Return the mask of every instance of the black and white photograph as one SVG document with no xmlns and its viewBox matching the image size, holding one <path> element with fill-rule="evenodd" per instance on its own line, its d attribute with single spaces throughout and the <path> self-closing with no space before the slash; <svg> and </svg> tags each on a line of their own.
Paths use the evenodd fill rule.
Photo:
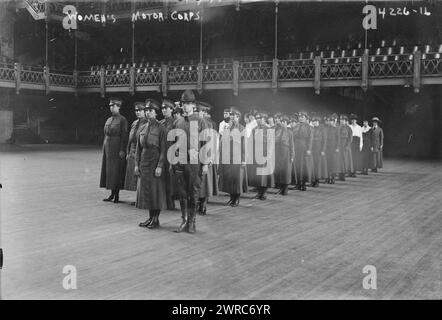
<svg viewBox="0 0 442 320">
<path fill-rule="evenodd" d="M 442 300 L 442 0 L 385 1 L 339 0 L 5 0 L 0 2 L 0 300 L 111 300 L 168 301 L 159 318 L 208 318 L 252 315 L 256 319 L 269 318 L 278 311 L 271 301 L 328 300 Z M 223 301 L 208 307 L 209 301 Z"/>
</svg>

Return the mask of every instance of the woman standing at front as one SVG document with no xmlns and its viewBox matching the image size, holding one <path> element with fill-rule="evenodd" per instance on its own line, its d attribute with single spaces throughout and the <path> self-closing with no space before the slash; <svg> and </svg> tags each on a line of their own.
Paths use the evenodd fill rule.
<svg viewBox="0 0 442 320">
<path fill-rule="evenodd" d="M 125 159 L 126 153 L 128 124 L 126 118 L 120 114 L 119 110 L 122 104 L 122 100 L 118 98 L 110 98 L 109 106 L 112 116 L 108 118 L 105 124 L 104 129 L 103 153 L 100 182 L 100 187 L 112 190 L 111 195 L 102 201 L 113 201 L 115 203 L 119 203 L 119 190 L 123 188 L 124 182 L 126 163 Z"/>
<path fill-rule="evenodd" d="M 149 209 L 149 219 L 139 224 L 140 227 L 146 227 L 150 229 L 159 228 L 159 219 L 160 212 L 166 205 L 166 188 L 165 173 L 166 156 L 167 152 L 166 147 L 166 131 L 156 118 L 160 108 L 160 104 L 156 101 L 152 99 L 146 99 L 146 116 L 148 120 L 141 129 L 137 142 L 135 164 L 135 173 L 139 175 L 140 179 L 137 203 L 137 209 Z"/>
</svg>

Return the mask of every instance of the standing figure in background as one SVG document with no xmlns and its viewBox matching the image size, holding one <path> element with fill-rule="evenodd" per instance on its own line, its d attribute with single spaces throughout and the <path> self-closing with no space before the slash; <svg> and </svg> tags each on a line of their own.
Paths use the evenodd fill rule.
<svg viewBox="0 0 442 320">
<path fill-rule="evenodd" d="M 258 168 L 264 169 L 267 164 L 261 164 L 257 162 L 256 157 L 257 150 L 262 150 L 262 156 L 267 158 L 269 157 L 274 157 L 274 145 L 274 141 L 267 141 L 267 130 L 274 130 L 268 128 L 266 123 L 267 113 L 261 112 L 256 114 L 256 119 L 258 126 L 253 130 L 250 138 L 253 139 L 253 153 L 254 151 L 253 164 L 246 166 L 252 168 L 248 173 L 250 173 L 250 177 L 249 182 L 251 186 L 256 187 L 257 193 L 254 199 L 266 200 L 266 192 L 268 188 L 272 188 L 274 185 L 274 177 L 273 172 L 268 174 L 259 174 Z M 262 139 L 258 138 L 261 133 L 262 135 Z M 273 154 L 267 154 L 268 151 L 272 152 Z M 245 150 L 248 152 L 250 150 Z"/>
<path fill-rule="evenodd" d="M 166 138 L 166 131 L 156 118 L 160 110 L 160 103 L 153 99 L 146 99 L 146 111 L 147 121 L 142 127 L 137 141 L 136 154 L 136 162 L 135 173 L 140 176 L 139 191 L 139 197 L 137 203 L 137 209 L 149 209 L 149 217 L 146 221 L 139 224 L 140 227 L 146 227 L 150 229 L 158 228 L 160 226 L 159 219 L 160 212 L 166 205 L 166 182 L 164 173 L 166 164 Z"/>
<path fill-rule="evenodd" d="M 135 114 L 137 118 L 132 124 L 130 129 L 126 152 L 126 159 L 127 163 L 124 184 L 124 190 L 132 191 L 136 191 L 137 189 L 138 176 L 135 173 L 135 161 L 137 140 L 142 126 L 147 120 L 145 116 L 145 104 L 142 102 L 135 102 L 134 105 L 135 110 Z M 136 205 L 136 202 L 133 202 L 132 205 Z"/>
<path fill-rule="evenodd" d="M 230 118 L 230 108 L 225 108 L 223 113 L 223 117 L 224 119 L 220 122 L 218 130 L 219 134 L 222 135 L 225 128 L 229 126 Z"/>
<path fill-rule="evenodd" d="M 232 107 L 231 109 L 230 118 L 231 119 L 228 131 L 225 130 L 220 143 L 219 185 L 219 190 L 230 194 L 230 200 L 225 204 L 234 207 L 239 205 L 240 196 L 243 192 L 247 192 L 247 174 L 245 158 L 245 138 L 242 134 L 244 127 L 239 122 L 241 114 L 237 109 Z M 223 155 L 226 159 L 223 159 Z"/>
<path fill-rule="evenodd" d="M 207 173 L 202 176 L 201 186 L 199 196 L 199 201 L 196 210 L 199 215 L 206 215 L 207 208 L 206 208 L 209 197 L 213 196 L 218 194 L 218 177 L 216 169 L 216 162 L 218 143 L 218 135 L 210 135 L 210 137 L 203 135 L 211 142 L 213 138 L 214 145 L 214 149 L 211 150 L 211 154 L 209 156 L 208 169 Z M 207 103 L 198 101 L 196 104 L 198 115 L 202 119 L 206 122 L 206 128 L 216 130 L 215 125 L 208 117 L 208 115 L 212 107 Z"/>
<path fill-rule="evenodd" d="M 372 155 L 372 172 L 378 172 L 378 169 L 383 167 L 383 150 L 384 136 L 383 129 L 379 125 L 381 121 L 378 117 L 372 117 L 372 123 L 373 125 L 371 135 L 371 143 L 370 143 Z"/>
<path fill-rule="evenodd" d="M 288 128 L 289 118 L 281 114 L 275 114 L 274 118 L 275 120 L 275 170 L 274 174 L 275 180 L 275 185 L 280 189 L 278 193 L 282 195 L 288 195 L 288 186 L 291 182 L 292 174 L 292 164 L 294 160 L 294 145 L 292 131 Z"/>
<path fill-rule="evenodd" d="M 312 118 L 313 132 L 313 145 L 312 150 L 313 166 L 313 170 L 312 187 L 318 187 L 319 185 L 320 179 L 324 179 L 328 178 L 327 162 L 326 153 L 327 141 L 327 137 L 326 128 L 320 124 L 321 117 L 315 116 Z"/>
<path fill-rule="evenodd" d="M 175 210 L 175 200 L 174 193 L 173 189 L 174 185 L 171 168 L 166 156 L 166 164 L 164 168 L 164 172 L 166 183 L 166 190 L 167 210 Z M 161 123 L 164 127 L 166 132 L 166 141 L 167 139 L 167 135 L 170 130 L 172 130 L 173 124 L 175 120 L 172 114 L 174 108 L 174 104 L 171 100 L 167 99 L 163 99 L 161 106 L 161 111 L 164 117 Z M 167 147 L 166 150 L 174 143 L 171 141 L 167 141 L 166 144 Z M 167 156 L 167 150 L 166 153 Z"/>
<path fill-rule="evenodd" d="M 338 126 L 339 136 L 340 136 L 339 141 L 340 142 L 339 149 L 340 158 L 339 161 L 339 181 L 345 181 L 345 174 L 352 174 L 353 168 L 351 154 L 352 132 L 350 127 L 347 124 L 348 117 L 345 115 L 340 115 L 340 125 Z"/>
<path fill-rule="evenodd" d="M 298 115 L 298 119 L 299 123 L 294 127 L 293 132 L 295 155 L 296 179 L 296 186 L 298 190 L 305 191 L 306 189 L 306 183 L 309 179 L 309 170 L 308 161 L 307 157 L 311 157 L 312 151 L 313 137 L 312 130 L 311 126 L 307 123 L 307 114 L 304 112 L 300 112 Z"/>
<path fill-rule="evenodd" d="M 350 115 L 351 124 L 349 125 L 352 131 L 352 141 L 351 148 L 353 163 L 353 170 L 350 175 L 350 177 L 356 177 L 356 171 L 362 171 L 362 163 L 361 154 L 363 146 L 362 128 L 357 123 L 357 117 L 354 113 Z"/>
<path fill-rule="evenodd" d="M 367 120 L 363 120 L 363 125 L 361 129 L 363 138 L 363 146 L 361 154 L 361 166 L 362 174 L 364 175 L 368 175 L 368 169 L 370 168 L 371 158 L 371 152 L 370 148 L 371 138 L 371 128 Z"/>
<path fill-rule="evenodd" d="M 111 195 L 107 198 L 103 199 L 103 201 L 113 201 L 115 203 L 119 203 L 119 192 L 124 186 L 124 182 L 126 163 L 126 151 L 128 136 L 128 123 L 125 117 L 120 114 L 120 109 L 122 105 L 122 100 L 118 98 L 110 98 L 109 106 L 112 116 L 108 118 L 105 124 L 104 129 L 103 154 L 101 170 L 100 187 L 112 190 Z"/>
<path fill-rule="evenodd" d="M 327 139 L 326 146 L 326 150 L 328 178 L 325 183 L 331 184 L 335 184 L 335 178 L 340 171 L 340 139 L 339 130 L 337 126 L 337 114 L 333 114 L 328 117 L 328 124 L 326 128 L 326 133 Z"/>
</svg>

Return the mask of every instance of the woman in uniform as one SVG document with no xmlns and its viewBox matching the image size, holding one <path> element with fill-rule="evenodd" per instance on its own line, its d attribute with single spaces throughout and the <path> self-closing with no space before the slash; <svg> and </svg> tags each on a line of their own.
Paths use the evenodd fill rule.
<svg viewBox="0 0 442 320">
<path fill-rule="evenodd" d="M 237 109 L 231 108 L 229 125 L 228 130 L 230 132 L 221 138 L 220 149 L 219 182 L 219 190 L 230 194 L 230 200 L 225 204 L 234 207 L 239 205 L 240 196 L 243 192 L 247 192 L 247 173 L 245 161 L 245 145 L 243 132 L 244 128 L 239 122 L 241 115 Z M 226 158 L 228 153 L 229 155 L 228 159 L 223 159 L 223 153 Z M 226 148 L 230 148 L 230 152 L 227 153 Z M 226 164 L 225 161 L 229 161 Z"/>
<path fill-rule="evenodd" d="M 126 153 L 128 124 L 126 118 L 120 114 L 120 108 L 122 104 L 122 100 L 118 98 L 110 98 L 109 106 L 112 115 L 107 120 L 104 127 L 103 153 L 100 182 L 100 187 L 112 190 L 111 195 L 107 198 L 103 199 L 103 201 L 113 201 L 115 203 L 119 203 L 119 190 L 124 187 L 124 182 L 126 163 L 125 159 Z"/>
<path fill-rule="evenodd" d="M 160 108 L 160 104 L 156 101 L 152 99 L 146 99 L 146 113 L 147 121 L 141 129 L 139 136 L 137 140 L 135 173 L 140 176 L 139 190 L 138 195 L 137 208 L 149 210 L 149 218 L 145 222 L 141 222 L 139 226 L 151 229 L 160 227 L 159 218 L 160 212 L 166 205 L 166 192 L 165 169 L 167 152 L 166 139 L 166 131 L 156 118 Z"/>
<path fill-rule="evenodd" d="M 137 183 L 138 177 L 136 176 L 134 171 L 135 167 L 135 155 L 136 151 L 137 139 L 143 124 L 147 121 L 145 117 L 145 104 L 142 102 L 135 102 L 134 105 L 135 110 L 135 114 L 137 118 L 132 124 L 130 130 L 126 153 L 127 151 L 126 161 L 127 159 L 126 173 L 124 183 L 124 190 L 133 191 L 137 191 Z"/>
</svg>

